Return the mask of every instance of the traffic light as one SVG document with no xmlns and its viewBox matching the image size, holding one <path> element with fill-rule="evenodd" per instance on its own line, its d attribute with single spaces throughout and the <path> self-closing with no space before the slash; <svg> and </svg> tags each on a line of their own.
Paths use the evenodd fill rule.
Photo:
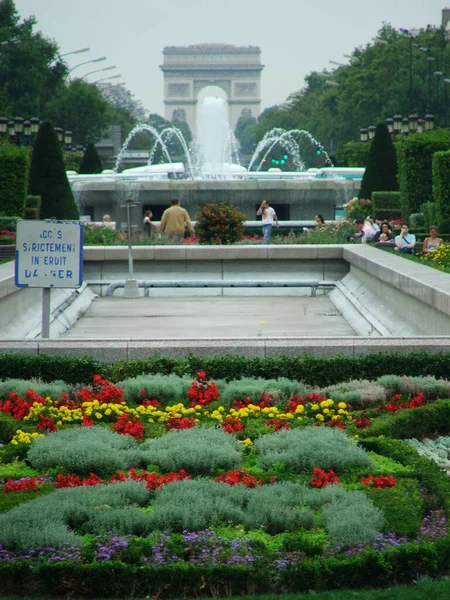
<svg viewBox="0 0 450 600">
<path fill-rule="evenodd" d="M 285 165 L 289 158 L 289 155 L 285 153 L 281 159 L 277 159 L 273 158 L 271 159 L 271 163 L 277 165 L 281 164 Z"/>
<path fill-rule="evenodd" d="M 316 155 L 320 156 L 322 153 L 322 149 L 318 148 L 316 150 Z"/>
<path fill-rule="evenodd" d="M 283 158 L 286 162 L 289 158 L 289 155 L 285 154 L 284 153 Z"/>
</svg>

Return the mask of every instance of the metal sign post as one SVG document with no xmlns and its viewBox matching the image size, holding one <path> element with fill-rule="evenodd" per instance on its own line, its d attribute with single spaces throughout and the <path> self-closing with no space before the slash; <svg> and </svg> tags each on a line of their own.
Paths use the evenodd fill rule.
<svg viewBox="0 0 450 600">
<path fill-rule="evenodd" d="M 127 228 L 128 250 L 128 277 L 125 283 L 124 292 L 124 298 L 130 299 L 139 298 L 139 290 L 138 283 L 134 276 L 134 272 L 132 250 L 131 227 L 131 208 L 136 206 L 139 204 L 128 198 L 125 205 L 121 205 L 121 208 L 126 208 L 127 216 Z"/>
<path fill-rule="evenodd" d="M 15 283 L 16 287 L 42 288 L 42 338 L 50 338 L 50 304 L 52 288 L 80 288 L 83 281 L 82 271 L 83 257 L 83 226 L 80 221 L 34 220 L 19 220 L 17 224 L 16 237 Z"/>
</svg>

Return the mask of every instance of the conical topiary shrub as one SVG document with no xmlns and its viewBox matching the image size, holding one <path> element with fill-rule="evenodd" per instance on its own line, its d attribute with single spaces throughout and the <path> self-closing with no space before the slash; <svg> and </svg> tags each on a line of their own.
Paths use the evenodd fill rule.
<svg viewBox="0 0 450 600">
<path fill-rule="evenodd" d="M 79 213 L 66 175 L 62 153 L 56 134 L 50 122 L 43 122 L 36 137 L 32 155 L 29 180 L 29 194 L 41 196 L 40 219 L 51 218 L 73 220 L 79 219 Z"/>
<path fill-rule="evenodd" d="M 80 164 L 79 174 L 97 174 L 102 172 L 103 168 L 102 162 L 93 142 L 88 144 L 84 153 L 81 165 Z"/>
<path fill-rule="evenodd" d="M 397 177 L 397 161 L 395 148 L 393 144 L 391 136 L 385 124 L 379 124 L 376 128 L 375 135 L 371 144 L 368 160 L 359 193 L 359 198 L 371 199 L 372 191 L 397 191 L 399 188 Z"/>
</svg>

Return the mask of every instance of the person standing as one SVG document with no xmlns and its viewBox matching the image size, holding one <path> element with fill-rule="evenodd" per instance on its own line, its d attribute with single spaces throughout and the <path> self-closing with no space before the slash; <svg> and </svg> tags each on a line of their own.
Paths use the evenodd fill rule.
<svg viewBox="0 0 450 600">
<path fill-rule="evenodd" d="M 151 210 L 149 210 L 145 212 L 145 213 L 143 221 L 143 230 L 146 234 L 146 235 L 150 236 L 151 232 L 152 229 L 157 230 L 158 230 L 157 226 L 153 224 L 151 220 L 153 216 L 153 214 Z"/>
<path fill-rule="evenodd" d="M 181 242 L 184 237 L 185 227 L 186 225 L 192 237 L 194 234 L 194 230 L 189 215 L 185 209 L 180 206 L 180 202 L 178 198 L 173 198 L 171 201 L 171 207 L 164 211 L 160 224 L 160 231 L 164 233 L 175 241 Z"/>
<path fill-rule="evenodd" d="M 278 229 L 279 225 L 278 219 L 275 211 L 269 204 L 268 200 L 263 200 L 260 207 L 257 211 L 257 216 L 262 216 L 262 224 L 263 236 L 264 240 L 263 243 L 267 244 L 270 242 L 272 231 L 274 221 Z"/>
</svg>

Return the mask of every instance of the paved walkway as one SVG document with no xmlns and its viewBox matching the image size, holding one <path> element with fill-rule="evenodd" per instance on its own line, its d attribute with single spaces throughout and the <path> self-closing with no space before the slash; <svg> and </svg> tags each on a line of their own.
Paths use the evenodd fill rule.
<svg viewBox="0 0 450 600">
<path fill-rule="evenodd" d="M 118 297 L 96 299 L 80 320 L 60 338 L 109 339 L 113 338 L 136 339 L 170 339 L 219 338 L 277 337 L 354 336 L 355 332 L 332 304 L 325 294 L 314 297 L 307 296 L 291 297 L 164 297 L 142 298 L 131 300 Z"/>
</svg>

